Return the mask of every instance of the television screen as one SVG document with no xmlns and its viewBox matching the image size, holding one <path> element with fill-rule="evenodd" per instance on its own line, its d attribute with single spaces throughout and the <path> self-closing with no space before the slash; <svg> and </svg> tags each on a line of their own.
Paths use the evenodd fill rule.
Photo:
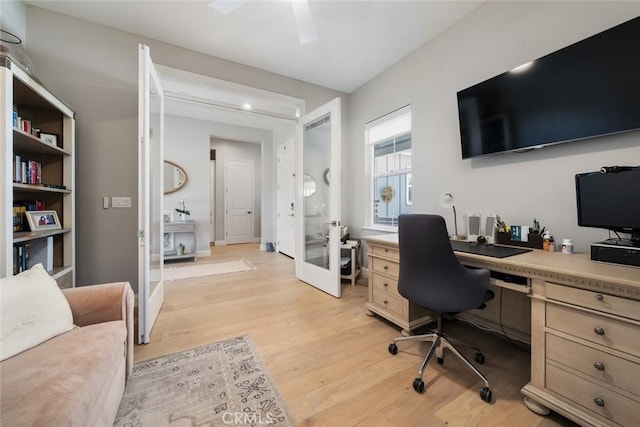
<svg viewBox="0 0 640 427">
<path fill-rule="evenodd" d="M 575 176 L 578 222 L 579 226 L 602 228 L 627 233 L 631 233 L 634 240 L 640 238 L 640 167 L 621 168 L 616 173 L 615 169 L 609 168 L 609 172 L 595 172 L 579 174 Z"/>
<path fill-rule="evenodd" d="M 462 157 L 467 158 L 500 152 L 528 149 L 545 145 L 640 129 L 640 38 L 640 17 L 634 19 L 517 68 L 461 91 L 457 93 L 462 151 Z"/>
</svg>

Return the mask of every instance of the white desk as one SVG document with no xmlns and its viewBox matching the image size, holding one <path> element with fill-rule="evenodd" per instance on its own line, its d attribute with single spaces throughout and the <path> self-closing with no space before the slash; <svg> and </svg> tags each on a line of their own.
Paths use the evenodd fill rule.
<svg viewBox="0 0 640 427">
<path fill-rule="evenodd" d="M 495 258 L 456 251 L 456 255 L 464 265 L 526 277 L 530 286 L 531 318 L 531 380 L 522 390 L 527 406 L 536 413 L 544 413 L 551 409 L 582 425 L 604 426 L 613 424 L 640 425 L 640 297 L 640 269 L 591 261 L 588 254 L 567 254 L 535 250 L 505 258 Z M 365 306 L 370 313 L 382 316 L 403 328 L 405 334 L 433 320 L 429 312 L 409 302 L 397 293 L 397 277 L 400 257 L 396 234 L 364 237 L 368 247 L 370 276 L 369 285 L 369 300 Z"/>
</svg>

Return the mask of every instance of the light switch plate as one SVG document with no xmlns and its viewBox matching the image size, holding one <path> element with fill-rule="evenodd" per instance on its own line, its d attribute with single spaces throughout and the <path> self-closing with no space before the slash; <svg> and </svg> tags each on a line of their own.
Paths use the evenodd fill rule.
<svg viewBox="0 0 640 427">
<path fill-rule="evenodd" d="M 112 197 L 112 207 L 115 208 L 131 208 L 131 197 L 114 197 L 116 196 Z"/>
</svg>

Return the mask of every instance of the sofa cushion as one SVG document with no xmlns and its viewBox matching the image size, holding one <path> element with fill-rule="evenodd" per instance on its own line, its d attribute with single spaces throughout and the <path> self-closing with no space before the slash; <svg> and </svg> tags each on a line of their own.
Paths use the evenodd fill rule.
<svg viewBox="0 0 640 427">
<path fill-rule="evenodd" d="M 0 425 L 15 426 L 49 425 L 54 426 L 83 426 L 92 424 L 89 419 L 96 405 L 108 404 L 108 402 L 100 402 L 98 397 L 105 394 L 103 390 L 117 380 L 114 376 L 118 366 L 124 366 L 126 335 L 127 331 L 124 321 L 112 321 L 73 329 L 13 357 L 1 362 L 2 375 L 0 379 L 1 400 Z M 124 368 L 120 372 L 124 379 Z"/>
<path fill-rule="evenodd" d="M 30 269 L 12 277 L 0 279 L 0 361 L 4 360 L 73 328 L 73 320 L 71 310 L 66 299 L 57 285 L 56 281 L 47 273 L 41 264 L 37 264 Z"/>
</svg>

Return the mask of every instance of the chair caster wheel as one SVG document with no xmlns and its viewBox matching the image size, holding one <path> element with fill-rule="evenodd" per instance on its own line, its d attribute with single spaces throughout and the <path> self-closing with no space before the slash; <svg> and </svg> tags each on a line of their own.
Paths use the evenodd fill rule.
<svg viewBox="0 0 640 427">
<path fill-rule="evenodd" d="M 442 365 L 444 362 L 444 358 L 438 358 L 437 356 L 436 360 L 437 358 L 437 363 Z"/>
<path fill-rule="evenodd" d="M 423 393 L 425 388 L 424 381 L 420 378 L 415 378 L 413 382 L 413 387 L 415 391 L 419 393 Z"/>
<path fill-rule="evenodd" d="M 480 396 L 482 400 L 488 403 L 490 403 L 492 399 L 492 391 L 487 387 L 482 387 L 480 390 Z"/>
<path fill-rule="evenodd" d="M 388 348 L 389 353 L 391 353 L 393 355 L 397 354 L 398 350 L 397 345 L 395 343 L 391 343 Z"/>
<path fill-rule="evenodd" d="M 475 360 L 478 364 L 482 364 L 481 365 L 485 363 L 485 357 L 481 352 L 477 352 L 475 355 Z"/>
</svg>

